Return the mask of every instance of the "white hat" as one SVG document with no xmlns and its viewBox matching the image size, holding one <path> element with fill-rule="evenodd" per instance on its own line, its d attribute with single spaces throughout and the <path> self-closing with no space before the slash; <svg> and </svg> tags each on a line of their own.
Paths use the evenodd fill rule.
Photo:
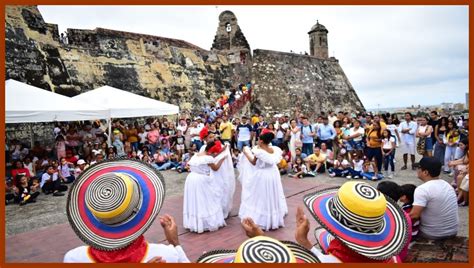
<svg viewBox="0 0 474 268">
<path fill-rule="evenodd" d="M 86 164 L 86 162 L 82 159 L 81 159 L 77 161 L 77 164 L 80 165 Z"/>
<path fill-rule="evenodd" d="M 151 129 L 150 125 L 145 125 L 145 130 L 150 131 L 148 130 L 152 130 Z"/>
</svg>

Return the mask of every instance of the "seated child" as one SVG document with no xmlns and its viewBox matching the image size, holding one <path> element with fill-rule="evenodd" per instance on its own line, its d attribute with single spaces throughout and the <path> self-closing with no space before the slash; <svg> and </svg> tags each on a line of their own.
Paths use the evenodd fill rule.
<svg viewBox="0 0 474 268">
<path fill-rule="evenodd" d="M 299 178 L 303 178 L 303 176 L 307 173 L 307 169 L 305 164 L 304 163 L 302 158 L 301 157 L 297 157 L 295 160 L 295 163 L 292 165 L 291 174 L 289 174 L 289 177 Z"/>
<path fill-rule="evenodd" d="M 349 179 L 355 178 L 353 179 L 358 179 L 363 176 L 362 175 L 363 170 L 364 160 L 361 158 L 360 153 L 354 153 L 352 158 L 352 166 L 353 167 L 349 168 L 349 175 L 345 177 Z"/>
<path fill-rule="evenodd" d="M 400 193 L 401 197 L 400 197 L 399 201 L 403 203 L 402 209 L 408 214 L 410 213 L 413 207 L 414 198 L 414 194 L 416 187 L 415 185 L 411 184 L 405 184 L 400 186 Z M 412 223 L 412 240 L 414 240 L 417 236 L 420 222 L 421 221 L 417 220 L 413 222 Z"/>
<path fill-rule="evenodd" d="M 345 177 L 350 171 L 350 163 L 340 154 L 334 162 L 333 167 L 328 168 L 329 176 L 334 177 L 338 176 L 339 177 Z"/>
<path fill-rule="evenodd" d="M 177 171 L 180 173 L 185 172 L 189 172 L 189 167 L 188 163 L 191 158 L 194 154 L 194 152 L 190 152 L 192 151 L 189 152 L 184 154 L 182 158 L 182 160 L 177 168 Z"/>
<path fill-rule="evenodd" d="M 367 179 L 368 180 L 373 180 L 373 181 L 382 179 L 383 177 L 383 175 L 379 173 L 377 175 L 374 170 L 375 163 L 370 161 L 369 159 L 365 159 L 364 162 L 363 168 L 362 177 Z"/>
<path fill-rule="evenodd" d="M 390 198 L 396 202 L 401 199 L 401 198 L 403 194 L 402 186 L 400 186 L 396 183 L 391 181 L 382 181 L 384 182 L 380 182 L 377 186 L 377 190 L 378 190 L 385 195 L 385 196 Z M 401 252 L 400 251 L 399 257 L 403 260 L 405 260 L 408 254 L 408 248 L 410 244 L 410 243 L 413 239 L 413 224 L 411 218 L 406 210 L 404 210 L 404 214 L 406 219 L 407 219 L 408 225 L 408 230 L 409 234 L 407 243 Z M 413 199 L 414 190 L 413 188 L 412 197 Z"/>
</svg>

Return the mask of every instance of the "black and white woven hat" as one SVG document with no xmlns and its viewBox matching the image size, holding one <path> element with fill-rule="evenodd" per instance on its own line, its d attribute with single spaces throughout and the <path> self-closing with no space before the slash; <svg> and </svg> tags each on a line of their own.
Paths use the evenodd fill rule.
<svg viewBox="0 0 474 268">
<path fill-rule="evenodd" d="M 98 163 L 87 168 L 75 181 L 68 196 L 67 205 L 67 213 L 70 224 L 80 239 L 92 247 L 102 250 L 114 250 L 126 247 L 144 233 L 151 225 L 161 209 L 165 194 L 165 186 L 163 177 L 156 169 L 149 165 L 140 161 L 131 159 L 115 159 Z"/>
</svg>

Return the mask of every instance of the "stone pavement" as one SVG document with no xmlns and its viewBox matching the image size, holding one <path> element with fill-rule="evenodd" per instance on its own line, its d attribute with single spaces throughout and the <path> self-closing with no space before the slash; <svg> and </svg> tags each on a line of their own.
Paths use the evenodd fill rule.
<svg viewBox="0 0 474 268">
<path fill-rule="evenodd" d="M 64 223 L 37 230 L 8 236 L 6 239 L 6 262 L 61 262 L 64 255 L 68 250 L 83 244 L 76 236 L 68 223 Z M 193 261 L 197 259 L 203 252 L 215 249 L 227 248 L 232 249 L 236 248 L 247 238 L 240 226 L 240 219 L 237 217 L 240 200 L 240 186 L 237 182 L 237 188 L 234 197 L 234 206 L 231 215 L 227 221 L 227 226 L 214 232 L 208 232 L 201 234 L 191 233 L 182 227 L 182 204 L 183 200 L 181 195 L 171 197 L 166 199 L 160 214 L 169 214 L 174 216 L 178 225 L 179 238 L 189 258 Z M 290 240 L 294 240 L 295 216 L 297 206 L 303 206 L 302 199 L 305 194 L 330 186 L 313 180 L 288 180 L 283 180 L 285 192 L 289 209 L 289 214 L 285 220 L 286 227 L 277 230 L 268 232 L 268 235 L 279 239 Z M 158 221 L 157 220 L 145 234 L 148 241 L 153 242 L 162 242 L 164 239 L 164 235 Z M 316 221 L 309 216 L 312 226 L 316 226 Z"/>
<path fill-rule="evenodd" d="M 40 195 L 37 203 L 31 204 L 21 207 L 17 205 L 6 205 L 6 262 L 60 262 L 65 253 L 70 249 L 83 244 L 76 236 L 68 224 L 65 210 L 66 196 L 54 198 L 50 196 Z M 240 226 L 237 215 L 240 199 L 240 186 L 238 182 L 234 200 L 234 208 L 229 219 L 227 219 L 227 226 L 215 232 L 200 234 L 190 233 L 182 228 L 182 194 L 187 173 L 179 174 L 173 171 L 164 171 L 166 186 L 166 197 L 161 214 L 167 213 L 172 215 L 176 218 L 179 228 L 180 239 L 190 259 L 195 260 L 204 251 L 221 248 L 235 248 L 246 238 Z M 281 239 L 294 240 L 295 212 L 298 205 L 304 206 L 302 200 L 304 195 L 320 188 L 343 184 L 346 180 L 345 178 L 332 178 L 326 175 L 320 175 L 316 177 L 299 180 L 281 176 L 289 209 L 289 215 L 285 218 L 286 227 L 278 230 L 269 232 L 269 235 Z M 458 262 L 468 259 L 468 238 L 458 238 L 462 241 L 456 240 L 438 243 L 422 242 L 413 246 L 411 260 L 417 262 L 450 261 Z M 397 174 L 393 181 L 399 184 L 412 183 L 416 185 L 422 184 L 416 177 L 416 172 L 410 170 L 400 171 L 401 158 L 398 153 L 396 166 Z M 458 234 L 462 237 L 469 237 L 468 231 L 469 207 L 461 207 L 459 211 L 460 224 Z M 149 242 L 162 242 L 164 238 L 159 223 L 155 222 L 145 235 Z M 313 228 L 317 225 L 313 217 L 309 217 Z M 451 182 L 452 178 L 442 174 L 443 179 Z M 376 186 L 378 182 L 367 181 L 371 185 Z M 314 238 L 310 234 L 310 240 L 315 243 Z"/>
</svg>

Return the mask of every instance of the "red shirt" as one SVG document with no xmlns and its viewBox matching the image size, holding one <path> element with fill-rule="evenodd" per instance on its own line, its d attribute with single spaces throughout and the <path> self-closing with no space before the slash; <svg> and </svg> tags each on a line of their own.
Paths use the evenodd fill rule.
<svg viewBox="0 0 474 268">
<path fill-rule="evenodd" d="M 13 185 L 17 185 L 17 183 L 16 176 L 20 174 L 27 174 L 25 175 L 29 178 L 32 176 L 27 168 L 21 168 L 19 169 L 13 169 L 11 172 L 13 180 Z"/>
<path fill-rule="evenodd" d="M 75 163 L 79 160 L 74 156 L 68 158 L 67 156 L 65 159 L 66 161 L 74 164 L 75 165 L 77 164 Z"/>
</svg>

